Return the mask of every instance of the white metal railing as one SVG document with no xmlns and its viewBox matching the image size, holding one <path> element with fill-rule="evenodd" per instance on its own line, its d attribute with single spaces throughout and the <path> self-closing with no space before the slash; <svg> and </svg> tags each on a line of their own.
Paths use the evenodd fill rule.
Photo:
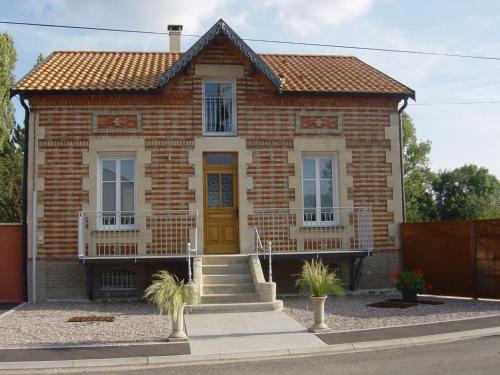
<svg viewBox="0 0 500 375">
<path fill-rule="evenodd" d="M 250 221 L 255 228 L 256 253 L 265 252 L 262 243 L 271 243 L 273 253 L 350 251 L 359 250 L 366 251 L 371 254 L 373 247 L 373 233 L 372 214 L 370 208 L 356 208 L 335 207 L 318 209 L 297 208 L 255 209 Z"/>
<path fill-rule="evenodd" d="M 204 98 L 204 115 L 205 133 L 221 133 L 225 134 L 229 133 L 232 134 L 235 132 L 234 121 L 233 100 L 231 96 L 219 95 L 221 96 L 208 96 Z"/>
<path fill-rule="evenodd" d="M 265 250 L 262 244 L 258 229 L 257 227 L 254 227 L 255 239 L 255 247 L 256 255 L 263 254 L 268 257 L 268 281 L 272 283 L 272 242 L 270 241 L 267 242 L 267 253 Z"/>
<path fill-rule="evenodd" d="M 138 211 L 130 213 L 118 213 L 98 211 L 81 211 L 78 215 L 78 254 L 80 258 L 93 257 L 124 257 L 131 258 L 169 256 L 187 256 L 197 252 L 197 227 L 198 215 L 197 211 L 163 211 L 159 212 L 147 211 Z M 186 247 L 188 243 L 191 250 L 187 252 Z"/>
</svg>

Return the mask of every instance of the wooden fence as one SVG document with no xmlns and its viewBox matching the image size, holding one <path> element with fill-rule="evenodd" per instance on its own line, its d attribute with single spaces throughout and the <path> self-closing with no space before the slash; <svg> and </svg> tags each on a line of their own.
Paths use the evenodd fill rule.
<svg viewBox="0 0 500 375">
<path fill-rule="evenodd" d="M 475 220 L 473 221 L 454 221 L 411 223 L 405 223 L 401 225 L 402 248 L 402 264 L 404 269 L 424 269 L 426 281 L 433 285 L 432 294 L 482 298 L 500 298 L 500 220 Z"/>
<path fill-rule="evenodd" d="M 25 288 L 24 281 L 24 264 L 22 234 L 22 224 L 0 224 L 0 302 L 22 302 L 24 298 L 24 292 Z"/>
</svg>

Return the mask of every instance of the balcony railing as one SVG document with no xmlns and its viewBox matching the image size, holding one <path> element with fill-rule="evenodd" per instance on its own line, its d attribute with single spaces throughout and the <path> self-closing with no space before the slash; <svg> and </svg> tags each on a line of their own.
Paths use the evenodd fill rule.
<svg viewBox="0 0 500 375">
<path fill-rule="evenodd" d="M 185 256 L 188 244 L 193 244 L 192 249 L 197 250 L 197 211 L 175 211 L 157 212 L 145 211 L 131 212 L 123 212 L 81 211 L 78 217 L 78 254 L 81 259 L 92 257 L 116 257 L 129 258 L 177 256 Z"/>
<path fill-rule="evenodd" d="M 255 229 L 256 252 L 267 253 L 266 244 L 272 244 L 272 253 L 323 252 L 362 251 L 371 254 L 373 247 L 373 237 L 372 214 L 370 208 L 352 208 L 332 207 L 334 208 L 310 209 L 299 208 L 271 209 L 256 209 L 250 219 L 250 223 Z"/>
<path fill-rule="evenodd" d="M 210 96 L 204 98 L 204 121 L 205 127 L 204 129 L 205 133 L 218 134 L 234 134 L 235 132 L 234 120 L 233 99 L 229 96 Z"/>
</svg>

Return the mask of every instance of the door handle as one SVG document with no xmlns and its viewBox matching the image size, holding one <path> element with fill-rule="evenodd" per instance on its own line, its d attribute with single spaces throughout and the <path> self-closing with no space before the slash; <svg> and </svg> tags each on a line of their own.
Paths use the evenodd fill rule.
<svg viewBox="0 0 500 375">
<path fill-rule="evenodd" d="M 239 211 L 238 207 L 235 207 L 234 212 L 235 212 L 235 216 L 238 217 L 239 215 Z"/>
</svg>

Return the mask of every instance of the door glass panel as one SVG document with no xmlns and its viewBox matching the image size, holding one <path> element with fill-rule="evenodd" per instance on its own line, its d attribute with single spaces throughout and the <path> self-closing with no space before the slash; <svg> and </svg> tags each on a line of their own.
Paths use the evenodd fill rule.
<svg viewBox="0 0 500 375">
<path fill-rule="evenodd" d="M 206 154 L 205 157 L 205 161 L 207 165 L 233 165 L 234 163 L 235 155 L 233 154 L 214 154 L 210 153 L 212 154 Z"/>
<path fill-rule="evenodd" d="M 220 174 L 207 174 L 207 189 L 208 207 L 212 208 L 216 207 L 220 207 Z"/>
<path fill-rule="evenodd" d="M 232 207 L 233 205 L 233 175 L 231 174 L 222 174 L 221 177 L 221 199 L 222 207 Z"/>
</svg>

